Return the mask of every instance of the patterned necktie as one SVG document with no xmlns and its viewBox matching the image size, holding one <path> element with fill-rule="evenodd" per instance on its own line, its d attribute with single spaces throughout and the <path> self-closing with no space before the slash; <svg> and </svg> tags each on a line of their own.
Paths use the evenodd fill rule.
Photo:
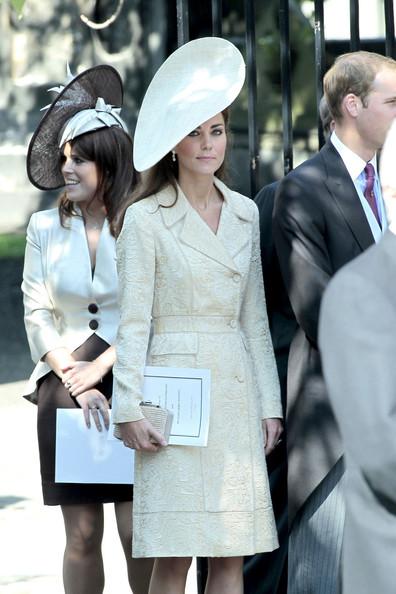
<svg viewBox="0 0 396 594">
<path fill-rule="evenodd" d="M 364 193 L 364 195 L 368 202 L 378 222 L 381 227 L 381 224 L 378 211 L 374 192 L 375 172 L 373 165 L 371 163 L 367 163 L 364 169 L 366 183 Z"/>
</svg>

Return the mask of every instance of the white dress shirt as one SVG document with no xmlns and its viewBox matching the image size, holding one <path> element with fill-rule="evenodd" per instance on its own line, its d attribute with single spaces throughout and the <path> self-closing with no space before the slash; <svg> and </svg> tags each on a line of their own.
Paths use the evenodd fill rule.
<svg viewBox="0 0 396 594">
<path fill-rule="evenodd" d="M 330 140 L 337 151 L 340 155 L 351 178 L 354 184 L 372 233 L 376 243 L 380 240 L 387 227 L 387 221 L 385 208 L 378 176 L 376 155 L 368 162 L 373 165 L 375 172 L 374 195 L 375 195 L 377 207 L 382 226 L 381 228 L 367 200 L 364 195 L 366 181 L 364 169 L 367 164 L 362 158 L 350 149 L 339 139 L 333 130 Z"/>
</svg>

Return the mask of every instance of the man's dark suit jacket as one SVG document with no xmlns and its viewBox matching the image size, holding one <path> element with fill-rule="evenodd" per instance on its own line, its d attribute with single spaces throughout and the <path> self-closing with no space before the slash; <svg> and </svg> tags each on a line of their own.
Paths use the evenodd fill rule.
<svg viewBox="0 0 396 594">
<path fill-rule="evenodd" d="M 360 254 L 374 242 L 373 236 L 352 180 L 340 156 L 330 141 L 318 153 L 291 172 L 280 183 L 275 200 L 273 227 L 274 239 L 284 282 L 299 326 L 292 343 L 289 357 L 287 419 L 288 457 L 289 521 L 341 456 L 342 450 L 339 432 L 326 394 L 317 342 L 319 310 L 323 293 L 330 278 L 345 264 Z"/>
<path fill-rule="evenodd" d="M 262 188 L 254 199 L 259 209 L 260 223 L 260 239 L 261 257 L 267 310 L 271 335 L 279 376 L 283 409 L 285 414 L 286 408 L 286 390 L 288 357 L 290 345 L 297 327 L 297 323 L 293 314 L 282 279 L 273 239 L 272 226 L 272 218 L 275 194 L 279 182 L 275 182 Z M 259 554 L 245 560 L 244 582 L 246 594 L 287 594 L 287 560 L 288 538 L 287 499 L 287 466 L 286 439 L 284 433 L 282 442 L 267 459 L 270 486 L 279 539 L 279 548 L 272 552 Z"/>
<path fill-rule="evenodd" d="M 279 186 L 279 182 L 275 182 L 262 188 L 256 196 L 255 201 L 259 209 L 260 231 L 260 246 L 267 312 L 280 383 L 281 389 L 282 403 L 285 413 L 286 409 L 287 368 L 290 345 L 297 328 L 297 324 L 282 277 L 273 237 L 272 223 L 274 203 L 276 191 Z"/>
</svg>

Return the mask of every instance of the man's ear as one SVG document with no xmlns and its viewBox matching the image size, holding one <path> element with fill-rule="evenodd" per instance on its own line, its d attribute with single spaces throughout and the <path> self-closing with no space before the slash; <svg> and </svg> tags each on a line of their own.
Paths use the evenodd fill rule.
<svg viewBox="0 0 396 594">
<path fill-rule="evenodd" d="M 362 106 L 362 103 L 359 97 L 352 93 L 348 93 L 342 100 L 342 109 L 345 115 L 348 115 L 349 117 L 356 118 L 359 112 L 359 110 Z"/>
</svg>

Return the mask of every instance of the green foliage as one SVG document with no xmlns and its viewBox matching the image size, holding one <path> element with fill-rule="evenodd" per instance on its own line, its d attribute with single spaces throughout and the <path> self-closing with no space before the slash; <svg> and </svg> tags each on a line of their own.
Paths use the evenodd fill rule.
<svg viewBox="0 0 396 594">
<path fill-rule="evenodd" d="M 22 12 L 25 2 L 25 0 L 11 0 L 11 3 L 13 7 L 19 14 Z"/>
<path fill-rule="evenodd" d="M 13 8 L 18 14 L 20 17 L 26 0 L 9 0 L 9 2 Z M 3 1 L 5 0 L 0 0 L 0 5 Z"/>
<path fill-rule="evenodd" d="M 21 258 L 24 256 L 25 244 L 25 235 L 17 234 L 0 234 L 0 259 L 11 258 Z"/>
</svg>

